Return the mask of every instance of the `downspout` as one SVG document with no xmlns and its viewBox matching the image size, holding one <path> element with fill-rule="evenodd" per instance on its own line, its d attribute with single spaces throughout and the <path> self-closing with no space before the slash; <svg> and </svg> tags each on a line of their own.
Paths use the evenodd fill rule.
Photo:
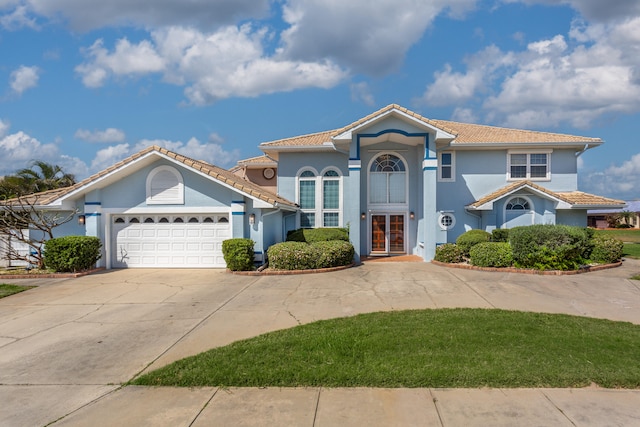
<svg viewBox="0 0 640 427">
<path fill-rule="evenodd" d="M 585 144 L 584 148 L 581 150 L 577 152 L 576 152 L 575 156 L 576 158 L 580 156 L 582 154 L 587 150 L 590 148 L 589 145 L 590 144 Z"/>
<path fill-rule="evenodd" d="M 263 263 L 259 268 L 258 266 L 258 271 L 262 271 L 264 269 L 268 266 L 267 255 L 267 248 L 264 247 L 264 218 L 282 211 L 282 208 L 278 208 L 274 211 L 270 212 L 266 214 L 261 215 L 262 229 L 263 232 L 261 234 L 263 254 Z M 277 203 L 273 206 L 277 207 Z"/>
<path fill-rule="evenodd" d="M 477 229 L 481 229 L 482 225 L 482 217 L 481 215 L 477 215 L 467 208 L 465 208 L 465 211 L 470 215 L 475 217 L 478 221 L 478 225 Z"/>
</svg>

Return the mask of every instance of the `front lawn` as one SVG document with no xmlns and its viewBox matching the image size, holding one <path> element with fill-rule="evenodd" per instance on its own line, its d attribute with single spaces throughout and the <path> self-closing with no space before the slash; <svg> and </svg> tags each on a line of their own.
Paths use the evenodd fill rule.
<svg viewBox="0 0 640 427">
<path fill-rule="evenodd" d="M 147 374 L 131 382 L 138 385 L 195 387 L 211 386 L 294 387 L 300 386 L 351 387 L 583 387 L 593 383 L 610 388 L 640 388 L 640 365 L 637 358 L 640 345 L 640 326 L 627 323 L 565 315 L 478 309 L 441 309 L 374 313 L 317 322 L 263 335 L 189 357 Z"/>
<path fill-rule="evenodd" d="M 623 249 L 623 256 L 631 258 L 640 259 L 640 243 L 625 243 Z"/>
<path fill-rule="evenodd" d="M 34 287 L 35 286 L 22 286 L 10 284 L 0 284 L 0 298 L 2 298 L 21 292 L 25 291 Z"/>
<path fill-rule="evenodd" d="M 598 235 L 615 238 L 624 242 L 629 243 L 640 243 L 640 229 L 609 229 L 605 230 L 597 229 L 595 231 L 595 235 L 598 236 Z"/>
</svg>

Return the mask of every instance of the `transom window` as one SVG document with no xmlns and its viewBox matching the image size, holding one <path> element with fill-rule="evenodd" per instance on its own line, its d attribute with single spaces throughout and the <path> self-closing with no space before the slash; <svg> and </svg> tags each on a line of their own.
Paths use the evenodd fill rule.
<svg viewBox="0 0 640 427">
<path fill-rule="evenodd" d="M 515 180 L 520 179 L 545 180 L 550 179 L 550 169 L 549 165 L 550 159 L 550 152 L 532 152 L 528 153 L 522 152 L 510 152 L 508 155 L 508 169 L 509 179 Z"/>
<path fill-rule="evenodd" d="M 340 172 L 334 169 L 329 169 L 321 174 L 317 174 L 313 171 L 308 169 L 302 171 L 298 176 L 298 203 L 301 209 L 300 220 L 300 225 L 302 228 L 325 227 L 335 227 L 340 226 L 341 188 L 342 182 Z"/>
<path fill-rule="evenodd" d="M 374 160 L 369 169 L 369 203 L 374 204 L 405 204 L 407 199 L 406 190 L 406 167 L 404 161 L 397 156 L 392 154 L 382 154 Z"/>
<path fill-rule="evenodd" d="M 511 211 L 526 211 L 530 210 L 530 206 L 528 201 L 525 199 L 520 197 L 516 197 L 511 199 L 510 199 L 506 206 L 506 210 Z"/>
</svg>

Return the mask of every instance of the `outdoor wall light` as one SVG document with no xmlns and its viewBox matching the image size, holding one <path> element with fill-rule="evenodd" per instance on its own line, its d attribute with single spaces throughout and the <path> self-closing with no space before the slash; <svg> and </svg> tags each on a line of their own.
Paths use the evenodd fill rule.
<svg viewBox="0 0 640 427">
<path fill-rule="evenodd" d="M 249 224 L 254 225 L 255 223 L 255 219 L 256 217 L 254 213 L 251 213 L 249 216 Z"/>
<path fill-rule="evenodd" d="M 78 224 L 82 226 L 84 226 L 86 222 L 86 218 L 85 215 L 79 215 L 78 218 Z"/>
<path fill-rule="evenodd" d="M 366 213 L 362 212 L 361 215 L 361 220 L 365 220 L 366 218 Z"/>
<path fill-rule="evenodd" d="M 412 210 L 412 212 L 410 212 L 409 216 L 411 220 L 414 220 L 415 218 L 415 214 Z"/>
</svg>

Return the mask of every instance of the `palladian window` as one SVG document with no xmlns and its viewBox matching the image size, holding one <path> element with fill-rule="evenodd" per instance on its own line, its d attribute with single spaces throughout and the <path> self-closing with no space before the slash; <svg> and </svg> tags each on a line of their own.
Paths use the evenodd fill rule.
<svg viewBox="0 0 640 427">
<path fill-rule="evenodd" d="M 406 185 L 406 168 L 404 162 L 398 157 L 392 154 L 383 154 L 374 160 L 369 171 L 370 182 L 369 191 L 369 202 L 372 204 L 403 204 L 407 202 Z"/>
</svg>

